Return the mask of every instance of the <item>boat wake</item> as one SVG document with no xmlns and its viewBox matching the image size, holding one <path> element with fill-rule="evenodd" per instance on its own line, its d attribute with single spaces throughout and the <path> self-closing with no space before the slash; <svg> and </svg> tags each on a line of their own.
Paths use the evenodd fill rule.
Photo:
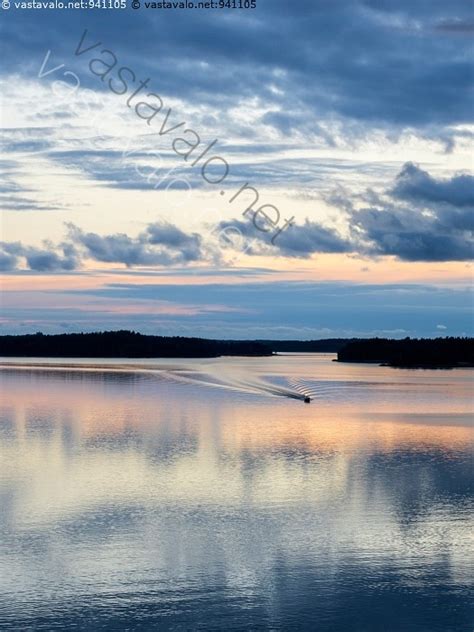
<svg viewBox="0 0 474 632">
<path fill-rule="evenodd" d="M 178 362 L 158 364 L 113 363 L 69 362 L 34 362 L 1 362 L 0 368 L 4 370 L 17 370 L 41 372 L 68 373 L 113 373 L 138 374 L 152 378 L 177 383 L 201 386 L 248 394 L 273 397 L 280 397 L 307 402 L 327 396 L 329 392 L 341 387 L 335 383 L 325 383 L 284 376 L 280 374 L 261 374 L 256 370 L 241 366 L 207 363 L 186 364 Z"/>
<path fill-rule="evenodd" d="M 241 374 L 236 371 L 219 371 L 220 375 L 215 375 L 210 371 L 206 373 L 188 370 L 167 370 L 163 376 L 166 379 L 178 382 L 183 382 L 249 394 L 273 396 L 274 397 L 282 397 L 304 401 L 306 394 L 294 388 L 288 383 L 288 386 L 284 385 L 276 384 L 260 376 L 254 376 L 250 377 L 242 372 Z"/>
</svg>

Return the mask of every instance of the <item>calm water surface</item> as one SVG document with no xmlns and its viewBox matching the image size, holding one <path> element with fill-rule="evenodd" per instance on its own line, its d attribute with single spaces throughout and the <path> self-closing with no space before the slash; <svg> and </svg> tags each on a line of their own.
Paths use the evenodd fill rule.
<svg viewBox="0 0 474 632">
<path fill-rule="evenodd" d="M 24 359 L 0 370 L 2 403 L 0 410 L 0 533 L 0 630 L 171 630 L 262 630 L 471 632 L 473 628 L 472 591 L 473 578 L 472 517 L 472 371 L 414 371 L 333 363 L 331 355 L 304 354 L 270 358 L 148 361 L 28 360 L 39 366 L 28 367 Z M 306 393 L 313 397 L 310 406 L 300 400 Z"/>
</svg>

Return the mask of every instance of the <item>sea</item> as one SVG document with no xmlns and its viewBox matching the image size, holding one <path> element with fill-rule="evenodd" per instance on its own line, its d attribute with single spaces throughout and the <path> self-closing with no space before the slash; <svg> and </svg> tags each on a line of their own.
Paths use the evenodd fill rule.
<svg viewBox="0 0 474 632">
<path fill-rule="evenodd" d="M 280 354 L 272 357 L 150 360 L 43 358 L 0 358 L 0 629 L 33 631 L 169 631 L 472 632 L 474 620 L 473 475 L 473 370 L 413 370 L 336 362 L 334 354 Z"/>
</svg>

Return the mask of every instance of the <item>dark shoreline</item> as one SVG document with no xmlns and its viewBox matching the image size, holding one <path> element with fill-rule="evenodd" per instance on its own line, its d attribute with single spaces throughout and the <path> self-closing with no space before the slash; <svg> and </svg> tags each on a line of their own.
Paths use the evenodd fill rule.
<svg viewBox="0 0 474 632">
<path fill-rule="evenodd" d="M 168 358 L 212 358 L 226 356 L 259 357 L 271 356 L 279 352 L 326 352 L 335 353 L 348 343 L 349 339 L 331 339 L 307 341 L 237 340 L 222 340 L 187 337 L 174 337 L 147 335 L 129 331 L 110 331 L 106 332 L 58 334 L 36 334 L 0 336 L 0 356 L 11 357 L 117 358 L 139 359 Z"/>
<path fill-rule="evenodd" d="M 0 356 L 7 357 L 93 358 L 140 359 L 167 358 L 211 358 L 225 355 L 232 356 L 270 356 L 274 352 L 265 345 L 256 341 L 228 341 L 194 338 L 153 336 L 127 331 L 110 331 L 106 332 L 59 334 L 50 335 L 39 333 L 30 335 L 10 336 L 0 336 Z"/>
<path fill-rule="evenodd" d="M 463 338 L 445 337 L 447 338 L 423 339 L 414 339 L 406 338 L 401 340 L 385 339 L 378 338 L 353 341 L 344 346 L 338 353 L 337 361 L 351 363 L 368 363 L 395 368 L 410 369 L 441 369 L 470 368 L 474 367 L 474 338 Z"/>
<path fill-rule="evenodd" d="M 386 367 L 398 369 L 428 370 L 446 370 L 457 369 L 474 368 L 474 363 L 439 364 L 413 364 L 415 365 L 390 363 L 375 361 L 364 361 L 362 360 L 358 361 L 340 360 L 336 358 L 332 361 L 342 364 L 355 364 L 376 365 L 382 367 Z"/>
<path fill-rule="evenodd" d="M 413 339 L 407 338 L 400 340 L 376 338 L 368 339 L 329 339 L 304 341 L 286 340 L 224 340 L 184 337 L 174 337 L 147 335 L 124 330 L 88 333 L 49 334 L 8 335 L 0 336 L 0 357 L 36 358 L 129 359 L 178 359 L 230 357 L 270 357 L 279 353 L 337 353 L 337 362 L 369 364 L 409 369 L 446 369 L 474 367 L 474 338 L 457 338 Z"/>
</svg>

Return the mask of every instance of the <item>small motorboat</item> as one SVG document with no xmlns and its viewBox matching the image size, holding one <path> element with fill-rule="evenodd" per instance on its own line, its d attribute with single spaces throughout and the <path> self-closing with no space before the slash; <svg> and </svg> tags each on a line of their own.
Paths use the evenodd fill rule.
<svg viewBox="0 0 474 632">
<path fill-rule="evenodd" d="M 310 396 L 306 395 L 304 398 L 304 403 L 310 404 L 311 400 Z"/>
</svg>

